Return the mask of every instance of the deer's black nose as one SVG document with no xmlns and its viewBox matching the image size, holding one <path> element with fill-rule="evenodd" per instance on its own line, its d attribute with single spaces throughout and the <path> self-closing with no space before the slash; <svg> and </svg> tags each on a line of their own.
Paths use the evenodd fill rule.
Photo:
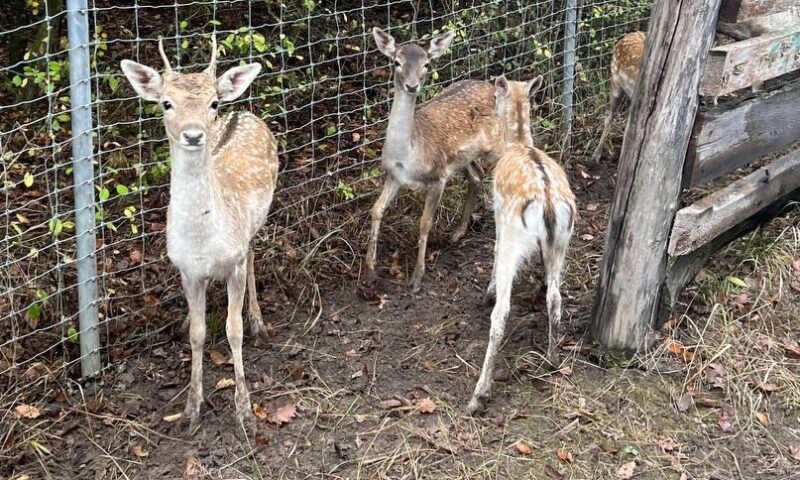
<svg viewBox="0 0 800 480">
<path fill-rule="evenodd" d="M 405 88 L 407 92 L 412 93 L 416 93 L 419 87 L 419 84 L 413 86 L 408 84 L 405 84 Z"/>
<path fill-rule="evenodd" d="M 205 134 L 201 131 L 193 130 L 187 130 L 182 133 L 184 139 L 188 145 L 193 146 L 197 146 L 201 145 Z"/>
</svg>

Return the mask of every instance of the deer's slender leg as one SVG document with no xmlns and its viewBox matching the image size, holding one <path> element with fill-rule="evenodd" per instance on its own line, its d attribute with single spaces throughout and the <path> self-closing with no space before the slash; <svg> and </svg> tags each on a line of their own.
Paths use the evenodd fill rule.
<svg viewBox="0 0 800 480">
<path fill-rule="evenodd" d="M 258 344 L 260 338 L 266 338 L 266 328 L 264 325 L 258 299 L 254 270 L 254 250 L 249 248 L 247 258 L 247 285 L 248 311 L 250 324 L 251 334 L 256 345 Z"/>
<path fill-rule="evenodd" d="M 476 385 L 474 393 L 467 409 L 469 413 L 474 413 L 484 408 L 484 401 L 489 398 L 493 372 L 496 356 L 504 336 L 504 331 L 510 306 L 511 296 L 514 278 L 517 270 L 525 256 L 524 239 L 514 238 L 513 225 L 507 225 L 501 220 L 497 226 L 499 230 L 498 241 L 496 246 L 497 258 L 493 273 L 496 283 L 496 303 L 491 315 L 490 337 L 479 379 Z"/>
<path fill-rule="evenodd" d="M 549 320 L 548 341 L 548 358 L 552 365 L 557 365 L 559 357 L 556 343 L 558 339 L 561 316 L 561 298 L 560 289 L 561 275 L 566 254 L 567 245 L 567 241 L 561 241 L 549 246 L 545 246 L 545 251 L 543 251 L 543 262 L 545 269 L 545 277 L 547 292 L 546 300 Z M 566 236 L 568 241 L 569 235 Z"/>
<path fill-rule="evenodd" d="M 450 240 L 454 243 L 459 241 L 467 232 L 473 211 L 475 207 L 476 201 L 482 185 L 481 177 L 480 173 L 473 162 L 467 165 L 466 176 L 468 182 L 468 186 L 464 203 L 461 220 L 459 225 L 452 235 Z"/>
<path fill-rule="evenodd" d="M 612 85 L 610 92 L 609 104 L 606 113 L 603 130 L 597 146 L 592 156 L 592 161 L 596 163 L 600 161 L 605 142 L 610 129 L 613 118 L 620 101 L 622 94 L 621 88 Z"/>
<path fill-rule="evenodd" d="M 386 208 L 396 196 L 400 188 L 400 183 L 390 175 L 388 174 L 380 195 L 373 206 L 371 214 L 372 219 L 371 230 L 367 250 L 366 263 L 370 276 L 375 276 L 375 267 L 377 244 L 381 222 Z"/>
<path fill-rule="evenodd" d="M 441 199 L 444 188 L 446 184 L 446 180 L 441 180 L 428 187 L 423 212 L 420 221 L 420 234 L 418 244 L 418 255 L 411 283 L 412 285 L 412 291 L 416 292 L 420 289 L 422 277 L 424 276 L 425 269 L 426 251 L 428 236 L 434 220 L 437 207 Z"/>
<path fill-rule="evenodd" d="M 187 401 L 184 414 L 190 421 L 190 428 L 193 429 L 198 425 L 200 417 L 200 409 L 203 399 L 203 349 L 206 331 L 205 318 L 206 294 L 207 280 L 191 278 L 182 275 L 182 280 L 184 292 L 189 308 L 189 333 L 191 348 L 191 377 Z"/>
<path fill-rule="evenodd" d="M 249 394 L 244 374 L 242 354 L 243 324 L 242 313 L 247 277 L 249 259 L 244 259 L 240 263 L 234 266 L 227 280 L 228 304 L 228 312 L 226 326 L 226 331 L 232 354 L 235 377 L 235 401 L 237 418 L 241 422 L 253 423 L 253 417 Z"/>
</svg>

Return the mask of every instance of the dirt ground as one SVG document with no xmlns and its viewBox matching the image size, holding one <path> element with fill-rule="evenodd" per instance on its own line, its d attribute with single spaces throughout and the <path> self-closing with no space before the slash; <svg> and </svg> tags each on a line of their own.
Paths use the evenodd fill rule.
<svg viewBox="0 0 800 480">
<path fill-rule="evenodd" d="M 565 332 L 558 369 L 548 367 L 542 356 L 547 334 L 547 320 L 534 263 L 517 282 L 510 319 L 487 412 L 476 419 L 463 413 L 478 375 L 488 337 L 490 309 L 479 304 L 491 271 L 493 220 L 485 205 L 476 213 L 470 234 L 456 246 L 448 243 L 447 226 L 455 224 L 458 194 L 444 202 L 429 249 L 430 255 L 422 292 L 412 295 L 404 283 L 414 265 L 419 198 L 404 198 L 386 219 L 379 250 L 382 282 L 374 289 L 359 285 L 360 237 L 348 275 L 320 287 L 321 296 L 301 307 L 263 274 L 259 286 L 264 314 L 271 327 L 272 343 L 257 348 L 246 341 L 244 356 L 251 397 L 261 418 L 257 431 L 237 436 L 229 358 L 222 317 L 214 313 L 225 301 L 212 295 L 205 365 L 206 398 L 201 427 L 195 433 L 173 415 L 182 411 L 190 370 L 188 341 L 171 331 L 184 314 L 183 303 L 168 306 L 151 322 L 161 329 L 149 334 L 132 355 L 92 383 L 42 381 L 36 398 L 3 399 L 0 477 L 18 479 L 159 479 L 163 478 L 330 479 L 384 478 L 467 479 L 497 478 L 774 479 L 800 478 L 800 265 L 800 235 L 796 211 L 723 251 L 688 289 L 678 312 L 669 320 L 652 352 L 634 358 L 600 350 L 586 338 L 612 185 L 613 161 L 598 166 L 576 161 L 568 167 L 579 201 L 580 215 L 571 248 L 563 287 Z"/>
</svg>

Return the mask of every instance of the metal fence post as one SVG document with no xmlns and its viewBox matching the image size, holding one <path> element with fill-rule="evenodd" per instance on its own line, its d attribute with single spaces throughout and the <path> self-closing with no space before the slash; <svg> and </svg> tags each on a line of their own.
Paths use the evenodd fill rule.
<svg viewBox="0 0 800 480">
<path fill-rule="evenodd" d="M 67 15 L 69 46 L 69 61 L 70 93 L 72 109 L 71 119 L 73 140 L 72 145 L 77 259 L 77 268 L 81 361 L 82 375 L 86 377 L 97 373 L 100 369 L 97 293 L 97 278 L 94 194 L 93 142 L 91 136 L 92 124 L 89 33 L 87 0 L 67 0 Z"/>
<path fill-rule="evenodd" d="M 566 4 L 564 34 L 564 48 L 563 85 L 562 102 L 563 106 L 562 115 L 562 126 L 564 137 L 562 155 L 568 154 L 571 144 L 571 134 L 573 118 L 574 78 L 575 77 L 577 20 L 578 0 L 567 0 Z"/>
</svg>

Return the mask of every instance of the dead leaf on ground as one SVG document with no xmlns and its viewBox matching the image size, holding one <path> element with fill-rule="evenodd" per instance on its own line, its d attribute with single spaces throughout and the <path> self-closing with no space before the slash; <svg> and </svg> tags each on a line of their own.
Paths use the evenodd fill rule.
<svg viewBox="0 0 800 480">
<path fill-rule="evenodd" d="M 760 424 L 766 427 L 769 425 L 769 419 L 767 414 L 761 412 L 755 411 L 754 415 Z"/>
<path fill-rule="evenodd" d="M 437 406 L 431 399 L 426 397 L 419 401 L 418 405 L 420 412 L 429 414 L 434 412 L 437 408 Z"/>
<path fill-rule="evenodd" d="M 618 448 L 613 445 L 606 443 L 601 443 L 600 445 L 599 443 L 599 448 L 604 452 L 612 455 L 617 453 L 618 452 Z"/>
<path fill-rule="evenodd" d="M 216 389 L 217 391 L 229 388 L 235 385 L 235 380 L 234 380 L 230 378 L 223 378 L 218 381 L 216 385 Z"/>
<path fill-rule="evenodd" d="M 599 204 L 597 203 L 591 203 L 586 205 L 586 211 L 593 212 L 599 209 Z"/>
<path fill-rule="evenodd" d="M 195 477 L 201 475 L 202 471 L 201 465 L 197 459 L 193 457 L 189 457 L 186 461 L 184 472 L 184 477 Z"/>
<path fill-rule="evenodd" d="M 556 469 L 549 464 L 545 464 L 545 474 L 549 477 L 555 480 L 559 480 L 563 478 L 563 475 L 559 473 Z"/>
<path fill-rule="evenodd" d="M 790 453 L 792 458 L 796 460 L 800 461 L 800 444 L 790 445 Z"/>
<path fill-rule="evenodd" d="M 225 364 L 229 362 L 229 358 L 224 354 L 214 349 L 208 351 L 210 357 L 212 361 L 215 365 L 221 365 Z"/>
<path fill-rule="evenodd" d="M 21 404 L 14 407 L 14 414 L 16 418 L 20 418 L 35 419 L 41 415 L 41 411 L 37 407 L 30 405 L 25 404 Z"/>
<path fill-rule="evenodd" d="M 728 433 L 734 431 L 734 426 L 730 414 L 726 410 L 722 410 L 718 416 L 717 422 L 722 432 Z"/>
<path fill-rule="evenodd" d="M 557 451 L 557 455 L 560 461 L 561 461 L 565 463 L 573 463 L 573 456 L 571 452 L 565 448 L 562 448 Z"/>
<path fill-rule="evenodd" d="M 617 472 L 617 478 L 621 480 L 627 480 L 632 478 L 636 467 L 636 461 L 630 461 L 620 466 Z"/>
<path fill-rule="evenodd" d="M 252 403 L 252 410 L 254 415 L 260 420 L 266 420 L 268 417 L 268 413 L 260 404 L 256 403 Z"/>
<path fill-rule="evenodd" d="M 694 400 L 692 396 L 688 393 L 684 393 L 679 396 L 674 398 L 675 403 L 677 408 L 680 413 L 684 413 L 688 411 L 694 404 Z"/>
<path fill-rule="evenodd" d="M 671 439 L 659 439 L 658 444 L 659 448 L 665 453 L 670 453 L 675 451 L 679 448 L 677 444 Z"/>
<path fill-rule="evenodd" d="M 591 241 L 595 238 L 593 235 L 586 233 L 588 234 L 585 234 L 581 235 L 581 239 L 584 241 Z"/>
<path fill-rule="evenodd" d="M 279 407 L 269 414 L 268 421 L 275 424 L 279 426 L 285 423 L 288 423 L 291 419 L 295 417 L 297 412 L 297 407 L 294 402 L 290 402 L 280 407 Z"/>
<path fill-rule="evenodd" d="M 668 338 L 665 341 L 665 345 L 668 351 L 669 351 L 677 356 L 682 359 L 684 363 L 690 363 L 694 360 L 695 352 L 688 349 L 681 344 L 672 340 Z"/>
<path fill-rule="evenodd" d="M 765 393 L 769 393 L 777 391 L 779 388 L 776 384 L 770 383 L 765 383 L 761 382 L 757 384 L 756 384 L 755 388 Z"/>
<path fill-rule="evenodd" d="M 522 455 L 531 455 L 533 451 L 532 446 L 523 440 L 518 440 L 514 445 L 517 451 Z"/>
<path fill-rule="evenodd" d="M 163 420 L 168 423 L 172 423 L 176 422 L 182 418 L 184 413 L 180 412 L 179 412 L 174 414 L 163 416 Z"/>
<path fill-rule="evenodd" d="M 149 456 L 149 452 L 144 449 L 141 445 L 137 444 L 131 448 L 131 452 L 137 457 L 140 458 L 144 458 Z"/>
</svg>

